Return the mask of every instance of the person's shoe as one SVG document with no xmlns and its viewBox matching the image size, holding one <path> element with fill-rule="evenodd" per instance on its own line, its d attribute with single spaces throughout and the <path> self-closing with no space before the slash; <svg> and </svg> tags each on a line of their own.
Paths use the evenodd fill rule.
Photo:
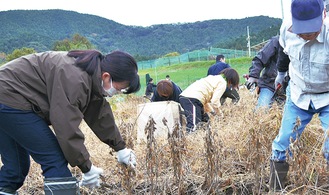
<svg viewBox="0 0 329 195">
<path fill-rule="evenodd" d="M 17 191 L 16 190 L 12 190 L 7 188 L 0 187 L 0 195 L 18 195 Z"/>
<path fill-rule="evenodd" d="M 195 131 L 195 129 L 189 128 L 186 129 L 186 134 L 189 135 L 194 133 Z"/>
<path fill-rule="evenodd" d="M 278 162 L 271 160 L 270 163 L 270 180 L 269 182 L 271 191 L 279 191 L 284 190 L 287 179 L 287 174 L 289 169 L 289 165 L 288 163 L 284 161 Z"/>
</svg>

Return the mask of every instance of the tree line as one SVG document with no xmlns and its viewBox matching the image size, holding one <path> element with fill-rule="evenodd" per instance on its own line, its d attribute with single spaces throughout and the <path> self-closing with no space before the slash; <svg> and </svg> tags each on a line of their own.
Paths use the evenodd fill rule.
<svg viewBox="0 0 329 195">
<path fill-rule="evenodd" d="M 246 49 L 246 29 L 248 25 L 251 33 L 251 45 L 256 44 L 278 33 L 281 19 L 264 16 L 251 17 L 240 19 L 222 19 L 202 21 L 191 23 L 163 24 L 144 27 L 123 25 L 112 20 L 93 15 L 79 13 L 74 11 L 56 10 L 14 10 L 0 12 L 0 53 L 12 53 L 15 49 L 25 47 L 32 48 L 38 52 L 52 49 L 58 40 L 70 39 L 73 35 L 78 34 L 87 39 L 96 48 L 102 52 L 107 53 L 117 49 L 126 51 L 132 54 L 138 61 L 155 59 L 172 52 L 184 53 L 195 50 L 206 49 L 212 47 L 218 47 L 230 49 Z"/>
</svg>

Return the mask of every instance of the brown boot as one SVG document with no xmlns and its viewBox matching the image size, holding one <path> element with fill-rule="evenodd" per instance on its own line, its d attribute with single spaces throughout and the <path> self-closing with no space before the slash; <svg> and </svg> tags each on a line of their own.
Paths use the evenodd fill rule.
<svg viewBox="0 0 329 195">
<path fill-rule="evenodd" d="M 286 162 L 285 161 L 277 162 L 271 160 L 270 163 L 270 183 L 269 181 L 271 191 L 280 191 L 285 188 L 285 186 L 287 178 L 286 178 L 289 168 L 289 164 Z"/>
</svg>

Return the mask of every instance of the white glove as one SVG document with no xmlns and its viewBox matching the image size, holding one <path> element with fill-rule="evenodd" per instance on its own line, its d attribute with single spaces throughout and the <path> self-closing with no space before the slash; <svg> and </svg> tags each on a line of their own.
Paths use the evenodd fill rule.
<svg viewBox="0 0 329 195">
<path fill-rule="evenodd" d="M 278 72 L 278 73 L 275 79 L 275 88 L 276 90 L 279 84 L 282 86 L 284 79 L 285 75 L 286 77 L 286 72 Z"/>
<path fill-rule="evenodd" d="M 256 86 L 257 86 L 258 79 L 257 78 L 249 77 L 246 83 L 247 89 L 250 90 L 254 84 L 255 87 Z"/>
<path fill-rule="evenodd" d="M 127 165 L 130 165 L 133 169 L 137 165 L 136 160 L 136 156 L 132 150 L 130 149 L 124 148 L 126 149 L 119 150 L 117 153 L 118 162 L 123 163 Z"/>
<path fill-rule="evenodd" d="M 103 169 L 97 167 L 93 165 L 92 164 L 90 171 L 82 174 L 82 181 L 79 182 L 80 186 L 85 186 L 89 188 L 99 187 L 100 185 L 100 179 L 99 181 L 100 176 L 103 172 Z"/>
</svg>

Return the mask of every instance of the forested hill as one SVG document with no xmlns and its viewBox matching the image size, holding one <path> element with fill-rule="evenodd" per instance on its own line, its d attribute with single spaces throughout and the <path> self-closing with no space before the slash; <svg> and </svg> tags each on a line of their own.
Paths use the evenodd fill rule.
<svg viewBox="0 0 329 195">
<path fill-rule="evenodd" d="M 132 26 L 123 25 L 114 21 L 93 15 L 86 14 L 82 14 L 73 11 L 57 10 L 15 10 L 0 12 L 0 52 L 9 53 L 17 48 L 26 47 L 31 47 L 38 51 L 51 50 L 55 41 L 66 39 L 70 39 L 74 34 L 79 34 L 87 38 L 95 47 L 103 52 L 108 52 L 115 49 L 122 49 L 134 55 L 148 56 L 157 55 L 163 55 L 172 52 L 177 52 L 182 53 L 194 50 L 212 47 L 217 47 L 222 45 L 234 49 L 246 49 L 247 43 L 247 26 L 249 26 L 251 37 L 251 45 L 256 44 L 278 33 L 278 30 L 281 23 L 281 19 L 262 16 L 239 19 L 223 19 L 202 21 L 193 23 L 184 23 L 153 25 L 148 27 Z"/>
</svg>

